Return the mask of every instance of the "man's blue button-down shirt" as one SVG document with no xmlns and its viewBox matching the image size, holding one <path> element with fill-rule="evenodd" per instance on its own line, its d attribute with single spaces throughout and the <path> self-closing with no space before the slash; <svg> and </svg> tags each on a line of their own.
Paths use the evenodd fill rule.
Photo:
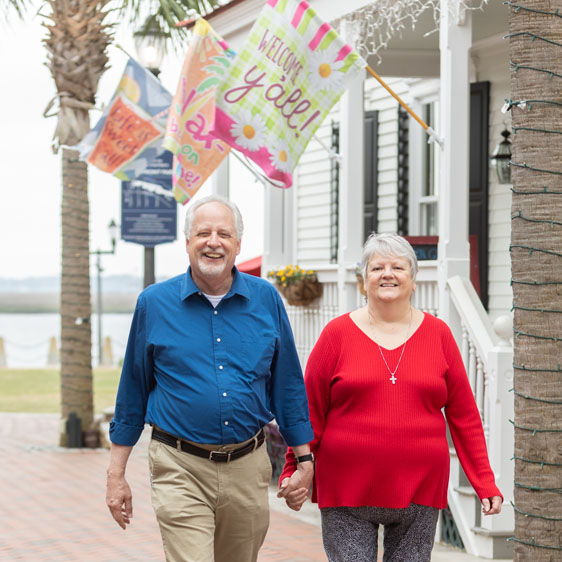
<svg viewBox="0 0 562 562">
<path fill-rule="evenodd" d="M 140 437 L 145 422 L 155 425 L 173 435 L 199 443 L 214 444 L 239 443 L 250 438 L 275 417 L 287 445 L 295 446 L 310 442 L 313 437 L 302 373 L 288 319 L 277 290 L 267 281 L 241 273 L 235 268 L 231 289 L 215 309 L 196 286 L 188 269 L 187 273 L 149 287 L 141 293 L 138 299 L 129 336 L 116 402 L 115 415 L 110 427 L 111 442 L 123 445 L 134 445 Z"/>
</svg>

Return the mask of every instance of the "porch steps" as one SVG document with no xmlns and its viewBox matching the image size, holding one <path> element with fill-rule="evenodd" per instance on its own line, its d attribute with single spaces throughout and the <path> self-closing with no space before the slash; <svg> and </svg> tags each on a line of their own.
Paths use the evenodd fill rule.
<svg viewBox="0 0 562 562">
<path fill-rule="evenodd" d="M 513 555 L 513 543 L 506 540 L 514 534 L 512 532 L 491 530 L 482 527 L 482 516 L 480 500 L 469 483 L 460 464 L 454 447 L 450 447 L 451 471 L 449 483 L 448 503 L 454 519 L 467 551 L 486 559 L 511 559 Z"/>
</svg>

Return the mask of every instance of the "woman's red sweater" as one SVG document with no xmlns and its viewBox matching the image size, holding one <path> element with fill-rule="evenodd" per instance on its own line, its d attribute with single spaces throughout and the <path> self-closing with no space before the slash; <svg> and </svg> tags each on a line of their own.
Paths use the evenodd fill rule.
<svg viewBox="0 0 562 562">
<path fill-rule="evenodd" d="M 313 497 L 320 507 L 353 506 L 369 506 L 403 508 L 413 503 L 441 508 L 446 508 L 449 471 L 449 446 L 447 440 L 445 416 L 461 465 L 480 499 L 500 495 L 489 463 L 482 423 L 458 348 L 448 327 L 444 322 L 426 313 L 417 331 L 409 338 L 393 384 L 378 347 L 346 314 L 331 321 L 324 329 L 308 360 L 305 377 L 311 419 L 315 436 L 311 446 L 316 458 Z M 402 350 L 401 346 L 395 350 L 382 349 L 390 370 L 396 367 Z M 289 449 L 280 481 L 296 469 L 293 451 Z"/>
</svg>

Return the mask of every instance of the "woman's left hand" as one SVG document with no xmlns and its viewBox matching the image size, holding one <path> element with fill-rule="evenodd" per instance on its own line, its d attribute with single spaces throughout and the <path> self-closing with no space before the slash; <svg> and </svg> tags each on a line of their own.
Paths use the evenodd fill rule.
<svg viewBox="0 0 562 562">
<path fill-rule="evenodd" d="M 482 506 L 482 510 L 484 515 L 488 515 L 499 514 L 501 510 L 503 500 L 502 500 L 501 496 L 494 496 L 491 498 L 484 498 L 481 500 Z"/>
</svg>

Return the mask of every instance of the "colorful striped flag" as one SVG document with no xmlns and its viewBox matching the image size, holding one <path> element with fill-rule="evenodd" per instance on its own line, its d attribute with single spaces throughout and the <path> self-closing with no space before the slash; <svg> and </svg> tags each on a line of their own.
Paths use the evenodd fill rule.
<svg viewBox="0 0 562 562">
<path fill-rule="evenodd" d="M 80 152 L 80 158 L 111 174 L 124 181 L 138 180 L 151 181 L 171 190 L 171 168 L 168 174 L 160 162 L 166 162 L 165 151 L 162 143 L 168 111 L 173 97 L 153 74 L 130 57 L 115 93 L 95 127 L 87 134 L 77 147 Z M 156 177 L 147 176 L 145 170 L 158 161 L 160 170 Z"/>
<path fill-rule="evenodd" d="M 191 41 L 186 55 L 176 93 L 171 106 L 163 145 L 174 154 L 172 179 L 174 196 L 178 202 L 187 203 L 210 175 L 228 154 L 230 147 L 220 140 L 209 135 L 210 126 L 214 116 L 214 97 L 216 87 L 226 73 L 234 54 L 204 19 L 199 19 L 194 27 Z"/>
<path fill-rule="evenodd" d="M 332 107 L 341 96 L 348 81 L 364 70 L 366 63 L 353 48 L 345 43 L 329 25 L 320 18 L 307 2 L 298 0 L 268 0 L 224 80 L 217 88 L 215 106 L 215 119 L 211 134 L 223 140 L 259 165 L 271 181 L 281 187 L 290 187 L 293 183 L 292 172 L 309 141 Z"/>
</svg>

